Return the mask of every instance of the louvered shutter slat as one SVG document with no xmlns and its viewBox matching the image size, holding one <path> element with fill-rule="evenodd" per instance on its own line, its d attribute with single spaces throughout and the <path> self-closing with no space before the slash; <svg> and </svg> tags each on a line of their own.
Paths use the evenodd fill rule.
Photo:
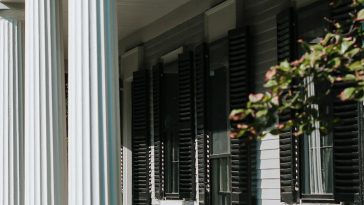
<svg viewBox="0 0 364 205">
<path fill-rule="evenodd" d="M 133 205 L 146 205 L 150 204 L 150 200 L 149 181 L 150 177 L 149 168 L 149 154 L 150 126 L 149 97 L 149 72 L 145 70 L 134 72 L 133 76 L 132 89 L 132 172 L 133 170 L 132 179 L 132 183 Z"/>
<path fill-rule="evenodd" d="M 299 194 L 299 147 L 299 142 L 297 138 L 293 135 L 292 130 L 288 130 L 279 135 L 280 155 L 280 169 L 281 201 L 289 204 L 297 202 Z M 295 14 L 294 13 L 294 9 L 290 8 L 277 15 L 277 59 L 278 63 L 285 60 L 292 61 L 296 56 L 297 49 L 296 42 Z M 292 113 L 288 111 L 279 115 L 279 122 L 286 122 L 292 118 Z"/>
<path fill-rule="evenodd" d="M 164 196 L 164 146 L 162 132 L 162 126 L 161 122 L 162 118 L 161 108 L 162 98 L 161 100 L 162 95 L 162 91 L 161 87 L 163 75 L 163 66 L 161 63 L 153 67 L 153 106 L 154 140 L 154 162 L 155 176 L 154 180 L 155 186 L 155 195 L 157 199 L 162 199 Z"/>
<path fill-rule="evenodd" d="M 332 114 L 334 119 L 338 119 L 338 123 L 334 125 L 333 129 L 334 175 L 334 196 L 336 201 L 351 202 L 355 202 L 355 204 L 363 204 L 362 195 L 363 184 L 361 182 L 363 178 L 363 154 L 361 150 L 363 145 L 362 128 L 362 103 L 352 102 L 354 101 L 344 102 L 340 101 L 337 96 L 341 91 L 347 87 L 351 86 L 350 83 L 338 83 L 333 87 L 334 91 L 332 95 Z M 330 14 L 332 19 L 342 24 L 342 28 L 344 32 L 348 31 L 351 25 L 352 18 L 349 13 L 355 12 L 352 6 L 351 8 L 352 0 L 344 0 L 335 4 L 330 6 Z"/>
<path fill-rule="evenodd" d="M 178 89 L 179 97 L 178 95 L 179 118 L 179 129 L 178 133 L 179 137 L 179 190 L 180 198 L 190 199 L 193 200 L 196 194 L 195 187 L 195 128 L 194 105 L 194 86 L 193 53 L 191 52 L 185 52 L 180 54 L 178 58 L 178 83 L 179 87 Z"/>
<path fill-rule="evenodd" d="M 339 122 L 333 126 L 333 138 L 334 142 L 333 146 L 334 158 L 334 196 L 337 201 L 354 202 L 355 198 L 359 198 L 361 184 L 360 181 L 361 177 L 360 170 L 361 165 L 360 156 L 361 131 L 362 123 L 361 117 L 362 109 L 362 104 L 355 102 L 342 102 L 335 96 L 342 90 L 342 86 L 337 85 L 334 88 L 333 100 L 332 101 L 333 118 L 339 120 Z"/>
<path fill-rule="evenodd" d="M 229 43 L 229 96 L 230 110 L 242 108 L 246 105 L 248 98 L 251 82 L 249 82 L 248 47 L 248 35 L 247 28 L 238 29 L 229 31 L 228 37 Z M 233 205 L 253 204 L 254 193 L 252 192 L 251 181 L 252 174 L 251 161 L 252 160 L 251 153 L 251 142 L 245 137 L 237 139 L 231 139 L 230 143 L 231 155 L 231 193 L 232 191 L 231 200 Z M 232 127 L 234 127 L 234 123 L 232 123 Z"/>
</svg>

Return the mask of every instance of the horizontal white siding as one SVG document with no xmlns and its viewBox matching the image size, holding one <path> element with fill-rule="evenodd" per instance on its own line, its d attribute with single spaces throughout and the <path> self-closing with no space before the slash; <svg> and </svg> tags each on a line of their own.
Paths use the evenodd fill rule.
<svg viewBox="0 0 364 205">
<path fill-rule="evenodd" d="M 279 155 L 279 140 L 277 136 L 270 136 L 265 139 L 261 140 L 258 144 L 257 165 L 257 191 L 258 205 L 269 204 L 280 204 L 280 178 Z"/>
<path fill-rule="evenodd" d="M 291 1 L 287 0 L 246 0 L 246 6 L 247 20 L 251 26 L 250 30 L 253 37 L 252 46 L 252 68 L 254 71 L 254 87 L 257 93 L 258 92 L 263 90 L 264 77 L 265 73 L 269 68 L 277 63 L 276 28 L 276 14 L 289 6 Z M 277 136 L 268 136 L 258 142 L 257 151 L 257 183 L 256 188 L 258 205 L 281 205 L 280 198 L 280 176 L 279 153 L 279 140 Z"/>
<path fill-rule="evenodd" d="M 260 189 L 275 189 L 277 184 L 281 183 L 280 182 L 280 180 L 275 178 L 267 178 L 263 180 L 262 179 L 258 179 L 257 184 L 257 188 Z"/>
<path fill-rule="evenodd" d="M 257 204 L 264 205 L 281 205 L 281 204 L 280 200 L 273 200 L 259 199 L 257 203 Z"/>
<path fill-rule="evenodd" d="M 263 85 L 265 72 L 272 66 L 277 64 L 277 50 L 276 27 L 276 15 L 280 12 L 292 5 L 293 1 L 287 0 L 246 0 L 245 9 L 247 25 L 250 25 L 250 30 L 252 38 L 252 47 L 251 58 L 254 81 L 255 82 L 254 87 L 256 92 L 260 92 L 264 90 Z M 279 140 L 278 136 L 268 136 L 258 142 L 257 151 L 257 185 L 256 183 L 257 201 L 257 205 L 281 205 L 280 198 L 280 175 L 279 152 Z M 307 2 L 311 0 L 300 0 L 300 5 Z"/>
</svg>

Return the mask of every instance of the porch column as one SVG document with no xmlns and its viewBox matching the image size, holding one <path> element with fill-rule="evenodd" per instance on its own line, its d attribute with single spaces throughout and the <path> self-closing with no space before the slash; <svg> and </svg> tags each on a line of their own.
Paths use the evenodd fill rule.
<svg viewBox="0 0 364 205">
<path fill-rule="evenodd" d="M 66 151 L 65 100 L 64 63 L 61 22 L 61 0 L 26 0 L 25 11 L 26 26 L 25 29 L 25 203 L 28 205 L 63 205 L 67 204 L 67 182 Z"/>
<path fill-rule="evenodd" d="M 69 205 L 87 205 L 91 204 L 110 205 L 115 205 L 120 203 L 120 135 L 119 90 L 117 25 L 116 20 L 116 7 L 115 0 L 74 0 L 69 2 L 69 85 Z"/>
<path fill-rule="evenodd" d="M 24 154 L 23 150 L 24 130 L 24 109 L 23 105 L 24 101 L 23 65 L 23 33 L 24 27 L 23 22 L 11 17 L 5 17 L 0 15 L 0 204 L 13 205 L 23 205 L 23 173 Z"/>
</svg>

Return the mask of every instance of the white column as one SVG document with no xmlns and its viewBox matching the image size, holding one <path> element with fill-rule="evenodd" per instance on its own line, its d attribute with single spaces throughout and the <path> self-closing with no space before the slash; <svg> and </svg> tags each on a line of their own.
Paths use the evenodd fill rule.
<svg viewBox="0 0 364 205">
<path fill-rule="evenodd" d="M 25 205 L 63 205 L 67 204 L 67 184 L 66 149 L 65 102 L 64 61 L 61 22 L 61 0 L 26 0 L 25 11 L 26 26 L 25 31 Z"/>
<path fill-rule="evenodd" d="M 71 0 L 69 4 L 69 101 L 69 205 L 88 205 L 92 204 L 109 205 L 120 205 L 120 155 L 119 151 L 120 143 L 120 128 L 119 98 L 118 51 L 116 12 L 115 0 Z"/>
<path fill-rule="evenodd" d="M 23 22 L 9 17 L 0 17 L 0 205 L 23 205 L 23 168 L 24 158 L 23 160 L 24 120 L 23 96 L 24 94 L 23 71 Z"/>
</svg>

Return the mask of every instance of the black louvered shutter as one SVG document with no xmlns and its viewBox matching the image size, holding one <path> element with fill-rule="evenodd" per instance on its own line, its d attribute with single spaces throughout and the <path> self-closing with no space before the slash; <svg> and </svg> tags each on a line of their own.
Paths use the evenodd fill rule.
<svg viewBox="0 0 364 205">
<path fill-rule="evenodd" d="M 334 91 L 332 97 L 332 110 L 333 118 L 338 119 L 338 123 L 334 125 L 333 133 L 334 171 L 334 196 L 336 201 L 349 202 L 356 202 L 353 204 L 363 204 L 363 168 L 364 164 L 363 159 L 363 129 L 363 111 L 362 103 L 352 102 L 343 102 L 338 99 L 337 96 L 341 91 L 351 85 L 339 83 L 334 86 Z M 341 24 L 343 28 L 343 32 L 346 32 L 350 29 L 352 18 L 349 13 L 355 10 L 351 7 L 352 1 L 350 0 L 344 0 L 337 4 L 331 5 L 330 10 L 331 18 Z"/>
<path fill-rule="evenodd" d="M 178 85 L 179 85 L 178 89 L 179 125 L 179 157 L 180 155 L 179 164 L 179 188 L 180 198 L 189 199 L 194 200 L 196 191 L 195 184 L 195 126 L 194 103 L 194 85 L 193 52 L 185 52 L 180 54 L 178 58 Z"/>
<path fill-rule="evenodd" d="M 153 67 L 153 108 L 154 130 L 154 159 L 155 167 L 154 165 L 155 171 L 155 195 L 157 199 L 162 199 L 164 196 L 164 146 L 162 132 L 162 126 L 161 121 L 162 123 L 161 103 L 162 91 L 161 86 L 163 75 L 163 66 L 161 63 Z"/>
<path fill-rule="evenodd" d="M 361 186 L 363 166 L 362 149 L 363 144 L 362 133 L 363 124 L 362 113 L 362 103 L 354 102 L 343 102 L 336 96 L 348 85 L 340 84 L 336 84 L 334 88 L 332 104 L 332 110 L 333 118 L 338 120 L 338 123 L 334 125 L 333 129 L 334 175 L 334 196 L 337 201 L 350 202 L 356 201 L 356 204 L 363 204 Z"/>
<path fill-rule="evenodd" d="M 228 37 L 229 41 L 229 86 L 230 110 L 237 109 L 244 107 L 248 100 L 248 96 L 251 90 L 251 84 L 249 75 L 248 52 L 248 33 L 246 28 L 243 28 L 235 30 L 229 31 Z M 250 143 L 249 139 L 242 137 L 243 138 L 231 139 L 231 186 L 232 196 L 231 200 L 233 205 L 239 205 L 252 204 L 251 173 Z M 231 127 L 235 127 L 233 123 Z"/>
<path fill-rule="evenodd" d="M 149 155 L 150 133 L 150 119 L 149 96 L 149 73 L 147 70 L 135 71 L 133 75 L 132 90 L 132 178 L 133 200 L 133 205 L 150 205 L 149 175 Z"/>
<path fill-rule="evenodd" d="M 198 166 L 199 188 L 199 205 L 210 205 L 210 169 L 209 171 L 210 163 L 209 157 L 210 153 L 210 141 L 209 136 L 207 132 L 207 93 L 207 83 L 209 72 L 209 60 L 207 47 L 206 43 L 197 47 L 195 51 L 195 60 L 196 82 L 196 97 L 197 131 L 198 155 Z"/>
<path fill-rule="evenodd" d="M 290 204 L 297 201 L 299 196 L 299 142 L 298 138 L 293 135 L 292 130 L 288 130 L 285 132 L 280 134 L 279 138 L 280 148 L 280 181 L 281 201 Z M 285 60 L 292 61 L 297 55 L 296 36 L 296 21 L 295 12 L 291 7 L 277 15 L 277 57 L 278 63 Z M 289 120 L 293 117 L 291 112 L 287 112 L 279 115 L 279 121 L 284 122 Z"/>
</svg>

